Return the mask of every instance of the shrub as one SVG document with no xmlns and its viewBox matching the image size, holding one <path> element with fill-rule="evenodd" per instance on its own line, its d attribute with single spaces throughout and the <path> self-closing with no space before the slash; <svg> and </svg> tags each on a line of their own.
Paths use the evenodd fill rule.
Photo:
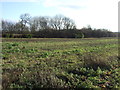
<svg viewBox="0 0 120 90">
<path fill-rule="evenodd" d="M 77 33 L 79 34 L 75 34 L 75 38 L 84 38 L 84 34 L 82 33 Z"/>
<path fill-rule="evenodd" d="M 13 34 L 3 34 L 2 36 L 6 38 L 12 38 L 13 36 Z"/>
<path fill-rule="evenodd" d="M 22 34 L 22 38 L 32 38 L 32 34 Z"/>
<path fill-rule="evenodd" d="M 32 38 L 33 35 L 31 34 L 26 34 L 26 38 Z"/>
</svg>

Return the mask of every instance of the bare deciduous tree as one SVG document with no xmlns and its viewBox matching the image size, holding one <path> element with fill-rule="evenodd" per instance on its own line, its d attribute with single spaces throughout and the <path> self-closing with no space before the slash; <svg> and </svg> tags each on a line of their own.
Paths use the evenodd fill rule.
<svg viewBox="0 0 120 90">
<path fill-rule="evenodd" d="M 73 20 L 69 18 L 62 15 L 56 15 L 56 16 L 50 19 L 49 24 L 51 28 L 56 30 L 60 30 L 67 29 L 65 30 L 72 29 L 76 29 L 76 26 Z"/>
<path fill-rule="evenodd" d="M 2 31 L 6 32 L 10 32 L 11 33 L 15 31 L 14 27 L 15 25 L 15 23 L 8 21 L 2 20 Z"/>
<path fill-rule="evenodd" d="M 26 13 L 21 15 L 20 16 L 21 21 L 20 19 L 21 26 L 22 32 L 25 28 L 26 24 L 29 24 L 29 22 L 31 18 L 30 14 Z"/>
</svg>

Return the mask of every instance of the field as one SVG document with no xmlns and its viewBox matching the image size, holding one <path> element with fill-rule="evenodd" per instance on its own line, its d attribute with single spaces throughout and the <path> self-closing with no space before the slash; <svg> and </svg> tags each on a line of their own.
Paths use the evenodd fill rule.
<svg viewBox="0 0 120 90">
<path fill-rule="evenodd" d="M 118 55 L 118 39 L 116 38 L 87 38 L 81 39 L 75 38 L 77 39 L 57 38 L 38 38 L 40 39 L 32 38 L 31 39 L 25 38 L 20 39 L 16 38 L 9 38 L 7 39 L 3 38 L 2 47 L 2 70 L 3 68 L 2 77 L 2 84 L 4 89 L 11 88 L 120 88 L 120 58 Z"/>
</svg>

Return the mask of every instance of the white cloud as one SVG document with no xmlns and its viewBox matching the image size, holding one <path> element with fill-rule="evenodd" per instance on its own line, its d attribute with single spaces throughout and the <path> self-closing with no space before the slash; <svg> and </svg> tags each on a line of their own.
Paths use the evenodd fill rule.
<svg viewBox="0 0 120 90">
<path fill-rule="evenodd" d="M 89 23 L 92 27 L 97 28 L 104 28 L 109 29 L 113 31 L 117 31 L 118 29 L 118 0 L 114 1 L 116 0 L 45 0 L 43 4 L 46 7 L 50 7 L 57 8 L 61 13 L 62 14 L 71 18 L 74 19 L 78 27 L 81 28 L 84 26 L 88 25 Z M 76 5 L 76 9 L 75 7 Z"/>
<path fill-rule="evenodd" d="M 0 0 L 0 2 L 38 2 L 42 0 L 40 0 Z"/>
<path fill-rule="evenodd" d="M 0 0 L 0 2 L 38 2 L 38 4 L 42 4 L 44 7 L 48 8 L 50 7 L 55 8 L 59 11 L 58 15 L 59 13 L 69 17 L 73 19 L 76 23 L 79 28 L 83 28 L 82 27 L 87 25 L 89 24 L 94 28 L 104 28 L 109 29 L 113 31 L 117 31 L 118 29 L 118 1 L 120 0 Z"/>
<path fill-rule="evenodd" d="M 88 1 L 86 0 L 44 0 L 44 6 L 49 7 L 56 7 L 69 6 L 83 6 L 85 1 Z"/>
</svg>

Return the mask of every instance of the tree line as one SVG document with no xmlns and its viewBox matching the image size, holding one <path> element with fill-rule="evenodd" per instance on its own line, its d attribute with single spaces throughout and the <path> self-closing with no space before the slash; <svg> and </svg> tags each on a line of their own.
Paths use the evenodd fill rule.
<svg viewBox="0 0 120 90">
<path fill-rule="evenodd" d="M 97 37 L 116 37 L 117 35 L 117 34 L 107 30 L 108 29 L 92 29 L 91 26 L 85 27 L 84 27 L 81 29 L 77 29 L 74 20 L 73 20 L 68 17 L 61 15 L 57 15 L 53 17 L 45 16 L 40 16 L 32 17 L 28 14 L 26 13 L 21 15 L 20 16 L 20 20 L 18 22 L 14 22 L 3 20 L 2 21 L 2 37 L 21 38 L 33 38 L 31 37 L 40 38 L 81 38 L 86 37 L 84 38 Z"/>
</svg>

